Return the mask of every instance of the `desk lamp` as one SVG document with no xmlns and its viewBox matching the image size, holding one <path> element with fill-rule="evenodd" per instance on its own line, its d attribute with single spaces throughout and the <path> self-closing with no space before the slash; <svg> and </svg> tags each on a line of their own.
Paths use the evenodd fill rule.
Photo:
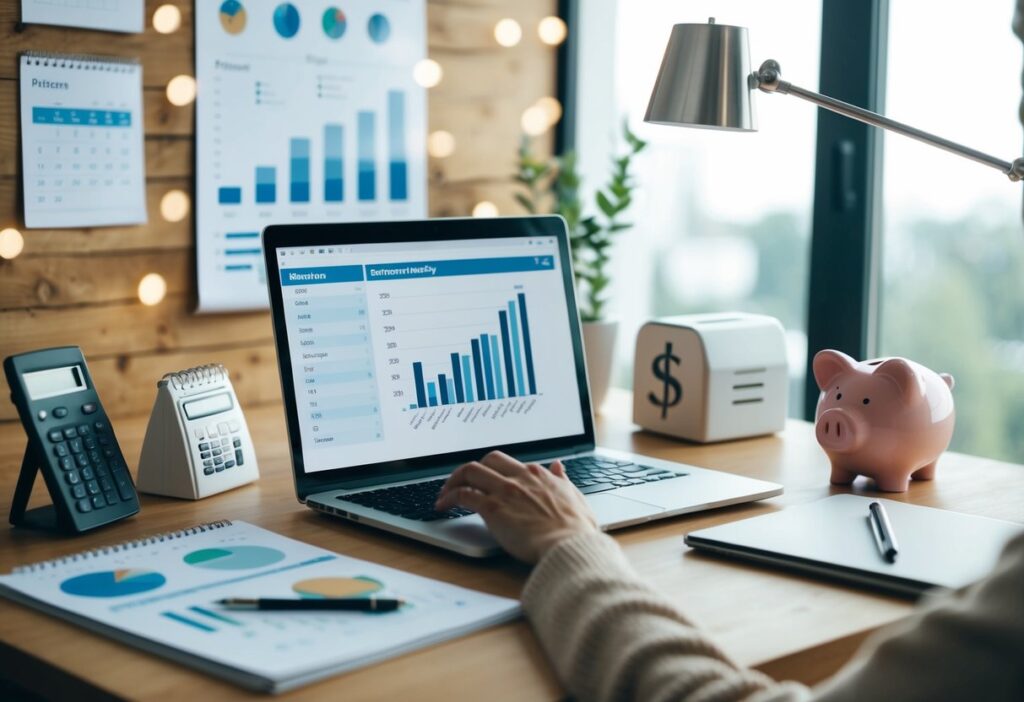
<svg viewBox="0 0 1024 702">
<path fill-rule="evenodd" d="M 781 79 L 780 63 L 770 59 L 761 64 L 758 72 L 751 72 L 747 28 L 716 24 L 712 17 L 707 24 L 678 24 L 674 26 L 645 116 L 646 123 L 737 131 L 757 131 L 752 91 L 758 89 L 764 92 L 796 96 L 831 111 L 862 122 L 898 133 L 999 170 L 1015 182 L 1024 178 L 1024 157 L 1009 162 L 956 143 L 848 103 L 794 85 Z"/>
</svg>

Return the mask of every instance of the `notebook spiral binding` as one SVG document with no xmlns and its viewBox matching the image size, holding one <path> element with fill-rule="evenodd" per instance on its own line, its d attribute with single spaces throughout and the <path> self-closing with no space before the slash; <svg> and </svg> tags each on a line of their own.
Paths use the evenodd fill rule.
<svg viewBox="0 0 1024 702">
<path fill-rule="evenodd" d="M 122 57 L 104 56 L 81 54 L 62 54 L 50 52 L 30 51 L 19 54 L 23 59 L 27 59 L 28 65 L 48 67 L 70 68 L 76 70 L 92 70 L 106 72 L 129 73 L 138 69 L 141 65 L 138 59 Z"/>
<path fill-rule="evenodd" d="M 151 536 L 98 548 L 87 550 L 61 557 L 14 568 L 11 573 L 39 572 L 47 569 L 79 562 L 92 558 L 139 548 L 156 543 L 160 543 L 230 526 L 233 523 L 229 520 L 220 520 L 201 524 L 181 530 L 156 534 Z"/>
<path fill-rule="evenodd" d="M 164 375 L 162 379 L 167 381 L 178 390 L 188 389 L 216 381 L 223 381 L 227 376 L 227 372 L 222 364 L 217 363 L 213 364 L 207 364 Z"/>
</svg>

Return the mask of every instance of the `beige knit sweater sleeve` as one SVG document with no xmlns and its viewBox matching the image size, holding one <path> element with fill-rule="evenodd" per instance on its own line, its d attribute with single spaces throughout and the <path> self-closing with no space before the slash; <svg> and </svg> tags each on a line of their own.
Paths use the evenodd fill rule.
<svg viewBox="0 0 1024 702">
<path fill-rule="evenodd" d="M 703 702 L 827 700 L 831 702 L 879 699 L 924 700 L 971 699 L 1024 700 L 1024 534 L 1010 544 L 993 575 L 978 585 L 925 606 L 904 623 L 867 643 L 854 662 L 814 692 L 796 683 L 778 683 L 758 672 L 739 668 L 672 604 L 638 578 L 611 537 L 594 533 L 567 540 L 550 551 L 536 567 L 523 592 L 524 610 L 563 683 L 578 700 L 639 700 L 657 702 L 696 700 Z"/>
</svg>

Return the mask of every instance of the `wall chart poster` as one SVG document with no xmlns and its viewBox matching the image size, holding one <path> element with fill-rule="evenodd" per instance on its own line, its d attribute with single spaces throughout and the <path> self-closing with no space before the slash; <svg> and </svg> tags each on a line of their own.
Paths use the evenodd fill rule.
<svg viewBox="0 0 1024 702">
<path fill-rule="evenodd" d="M 196 69 L 199 93 L 196 110 L 196 187 L 197 265 L 200 312 L 265 308 L 268 304 L 260 241 L 262 229 L 270 224 L 408 219 L 426 216 L 426 93 L 413 79 L 413 66 L 426 56 L 425 0 L 288 0 L 277 4 L 255 0 L 197 0 L 195 11 Z"/>
</svg>

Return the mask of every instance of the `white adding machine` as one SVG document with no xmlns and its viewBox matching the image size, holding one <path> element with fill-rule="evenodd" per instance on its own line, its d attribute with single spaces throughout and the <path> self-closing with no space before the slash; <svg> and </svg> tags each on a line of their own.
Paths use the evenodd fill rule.
<svg viewBox="0 0 1024 702">
<path fill-rule="evenodd" d="M 221 364 L 211 364 L 165 375 L 157 384 L 157 395 L 147 429 L 139 464 L 137 487 L 140 492 L 189 499 L 200 499 L 256 480 L 259 476 L 255 453 L 247 425 L 227 372 Z"/>
</svg>

